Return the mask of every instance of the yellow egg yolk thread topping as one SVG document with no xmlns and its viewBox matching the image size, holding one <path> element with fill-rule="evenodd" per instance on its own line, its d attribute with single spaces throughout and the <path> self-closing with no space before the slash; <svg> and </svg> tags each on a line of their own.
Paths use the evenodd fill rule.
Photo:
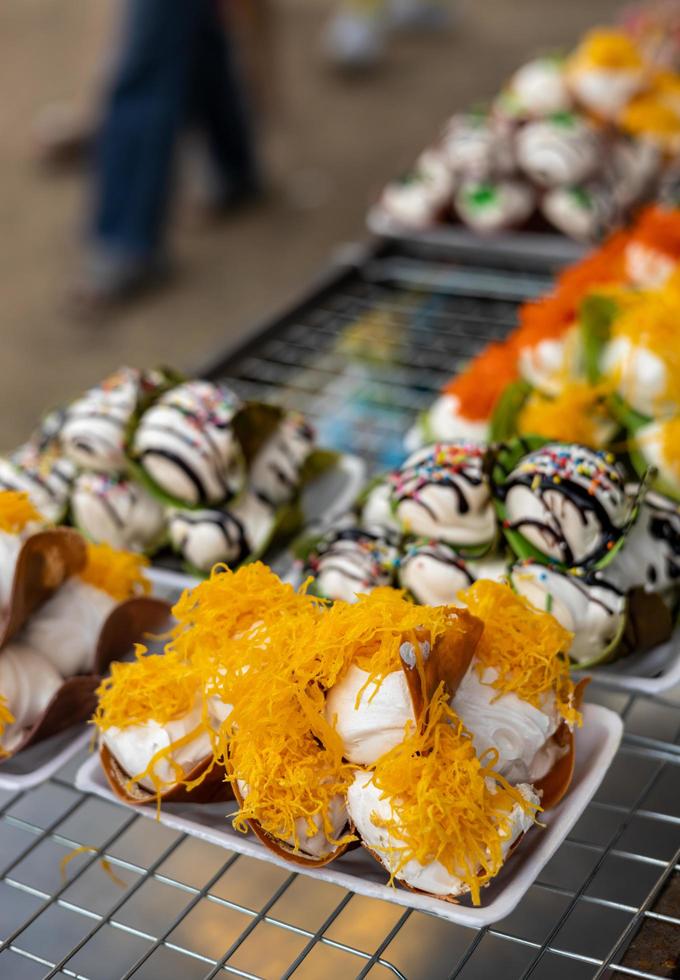
<svg viewBox="0 0 680 980">
<path fill-rule="evenodd" d="M 634 43 L 627 34 L 619 31 L 607 29 L 594 29 L 587 33 L 570 60 L 569 67 L 581 69 L 596 68 L 610 70 L 631 70 L 640 69 L 644 64 L 640 53 Z"/>
<path fill-rule="evenodd" d="M 137 644 L 135 660 L 130 662 L 112 662 L 110 676 L 102 681 L 97 691 L 98 704 L 92 720 L 102 732 L 112 727 L 121 728 L 153 721 L 161 725 L 185 716 L 193 709 L 201 688 L 201 675 L 171 650 L 162 655 L 147 655 L 143 646 Z"/>
<path fill-rule="evenodd" d="M 367 683 L 378 683 L 388 674 L 401 669 L 400 650 L 405 635 L 423 631 L 432 648 L 440 636 L 454 629 L 465 629 L 455 621 L 456 608 L 444 606 L 430 607 L 417 605 L 401 590 L 384 587 L 358 597 L 356 604 L 336 603 L 325 615 L 318 631 L 319 655 L 326 665 L 321 681 L 330 688 L 351 665 L 355 665 L 370 674 Z"/>
<path fill-rule="evenodd" d="M 518 417 L 518 434 L 542 436 L 547 439 L 583 444 L 597 449 L 605 447 L 611 434 L 611 419 L 605 400 L 609 392 L 606 385 L 594 385 L 576 381 L 565 384 L 555 397 L 549 399 L 538 392 L 533 392 L 526 401 Z"/>
<path fill-rule="evenodd" d="M 107 544 L 99 544 L 87 543 L 87 560 L 85 568 L 78 574 L 82 581 L 107 594 L 117 601 L 123 601 L 137 595 L 147 595 L 151 590 L 151 584 L 144 572 L 150 561 L 142 555 L 115 549 Z"/>
<path fill-rule="evenodd" d="M 680 482 L 680 416 L 677 416 L 662 423 L 661 451 L 663 460 L 673 475 L 674 479 Z"/>
<path fill-rule="evenodd" d="M 0 495 L 0 531 L 10 534 L 17 534 L 24 530 L 28 524 L 35 522 L 44 524 L 44 518 L 35 507 L 26 492 L 14 491 L 2 491 Z"/>
<path fill-rule="evenodd" d="M 391 805 L 394 817 L 383 822 L 374 812 L 372 819 L 374 824 L 387 830 L 396 843 L 385 852 L 394 880 L 410 860 L 425 866 L 437 861 L 467 886 L 475 905 L 480 905 L 480 891 L 498 872 L 504 862 L 502 846 L 511 834 L 511 812 L 517 804 L 527 813 L 537 814 L 538 808 L 477 757 L 471 740 L 457 717 L 448 706 L 445 695 L 441 690 L 429 710 L 427 724 L 421 731 L 413 733 L 378 760 L 374 767 L 372 780 Z"/>
<path fill-rule="evenodd" d="M 580 724 L 580 715 L 573 703 L 574 685 L 570 679 L 568 653 L 573 637 L 550 613 L 538 611 L 508 586 L 486 580 L 479 580 L 458 595 L 472 613 L 484 622 L 484 630 L 475 651 L 477 673 L 482 677 L 487 668 L 493 668 L 497 675 L 492 685 L 500 694 L 511 693 L 540 709 L 545 695 L 554 694 L 556 706 L 562 717 L 569 725 Z"/>
<path fill-rule="evenodd" d="M 5 697 L 0 693 L 0 738 L 1 738 L 6 728 L 13 723 L 15 719 L 9 708 Z M 7 754 L 0 744 L 0 759 Z"/>
</svg>

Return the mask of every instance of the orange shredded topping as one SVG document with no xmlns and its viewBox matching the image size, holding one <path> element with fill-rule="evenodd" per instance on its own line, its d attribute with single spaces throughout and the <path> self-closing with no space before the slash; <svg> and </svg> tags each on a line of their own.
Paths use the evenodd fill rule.
<svg viewBox="0 0 680 980">
<path fill-rule="evenodd" d="M 149 565 L 149 561 L 145 556 L 112 548 L 107 544 L 99 544 L 87 543 L 87 563 L 79 575 L 82 581 L 108 594 L 117 601 L 123 601 L 136 595 L 144 595 L 150 593 L 151 585 L 143 570 Z"/>
<path fill-rule="evenodd" d="M 441 692 L 433 702 L 426 725 L 378 760 L 374 767 L 372 781 L 390 801 L 394 817 L 384 821 L 373 815 L 373 823 L 388 830 L 396 843 L 385 852 L 393 880 L 412 859 L 425 866 L 437 860 L 469 888 L 473 903 L 479 906 L 481 889 L 497 874 L 504 861 L 502 846 L 511 834 L 511 812 L 517 804 L 527 813 L 535 814 L 539 809 L 478 758 L 461 722 L 448 706 L 445 695 Z"/>
<path fill-rule="evenodd" d="M 674 479 L 680 482 L 680 416 L 677 416 L 664 422 L 662 428 L 662 451 L 663 459 L 673 475 Z"/>
<path fill-rule="evenodd" d="M 491 343 L 476 357 L 472 360 L 464 371 L 454 378 L 444 387 L 443 392 L 457 398 L 462 415 L 468 419 L 483 420 L 490 417 L 499 398 L 506 386 L 517 378 L 517 352 L 513 340 L 508 341 Z"/>
<path fill-rule="evenodd" d="M 24 530 L 28 524 L 35 522 L 43 524 L 45 520 L 31 501 L 29 496 L 26 492 L 14 491 L 2 491 L 0 495 L 0 531 L 10 534 L 17 534 Z"/>
<path fill-rule="evenodd" d="M 595 448 L 604 448 L 608 443 L 611 432 L 611 419 L 605 400 L 609 392 L 607 385 L 592 385 L 585 382 L 576 381 L 565 384 L 557 396 L 549 398 L 536 391 L 531 394 L 525 403 L 518 418 L 518 431 L 520 435 L 537 435 L 551 440 L 580 443 Z"/>
<path fill-rule="evenodd" d="M 650 206 L 643 211 L 633 230 L 631 241 L 654 249 L 680 261 L 680 211 L 673 209 L 667 209 L 656 206 Z"/>
<path fill-rule="evenodd" d="M 492 685 L 500 694 L 513 693 L 521 699 L 540 709 L 542 697 L 552 691 L 560 715 L 570 724 L 580 724 L 580 714 L 573 705 L 574 686 L 570 678 L 568 653 L 573 637 L 550 613 L 538 611 L 528 601 L 514 593 L 509 586 L 486 580 L 479 580 L 458 595 L 471 612 L 484 622 L 484 630 L 475 652 L 477 670 L 481 678 L 487 668 L 492 668 L 498 673 Z"/>
<path fill-rule="evenodd" d="M 643 59 L 638 49 L 627 33 L 607 28 L 595 28 L 586 34 L 570 59 L 568 65 L 569 69 L 582 69 L 595 68 L 613 70 L 636 70 L 643 67 Z"/>
</svg>

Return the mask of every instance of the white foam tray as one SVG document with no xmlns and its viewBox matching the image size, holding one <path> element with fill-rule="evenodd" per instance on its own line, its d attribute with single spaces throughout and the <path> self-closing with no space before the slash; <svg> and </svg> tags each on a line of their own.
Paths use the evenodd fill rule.
<svg viewBox="0 0 680 980">
<path fill-rule="evenodd" d="M 612 688 L 631 691 L 636 693 L 657 694 L 668 690 L 680 683 L 680 627 L 677 627 L 669 641 L 646 652 L 631 655 L 609 664 L 595 667 L 582 671 L 583 675 L 591 676 L 594 682 Z"/>
<path fill-rule="evenodd" d="M 483 906 L 478 908 L 465 904 L 456 905 L 386 885 L 387 877 L 382 867 L 362 849 L 353 850 L 328 866 L 320 869 L 307 869 L 289 864 L 264 847 L 255 837 L 235 832 L 227 817 L 235 808 L 235 804 L 171 804 L 161 808 L 160 822 L 171 828 L 244 855 L 266 861 L 345 888 L 356 893 L 431 913 L 465 926 L 480 927 L 499 921 L 512 912 L 581 815 L 597 790 L 615 755 L 621 740 L 623 727 L 620 717 L 609 709 L 587 703 L 584 707 L 584 725 L 576 733 L 576 763 L 573 783 L 567 796 L 556 808 L 543 816 L 545 828 L 533 827 L 493 883 L 483 893 Z M 113 802 L 120 802 L 111 790 L 100 766 L 98 756 L 93 755 L 81 767 L 76 778 L 76 787 Z M 154 805 L 139 808 L 138 812 L 151 819 L 157 818 Z"/>
<path fill-rule="evenodd" d="M 93 733 L 91 727 L 81 724 L 68 729 L 21 752 L 0 764 L 0 789 L 23 790 L 28 789 L 51 777 L 91 740 Z"/>
</svg>

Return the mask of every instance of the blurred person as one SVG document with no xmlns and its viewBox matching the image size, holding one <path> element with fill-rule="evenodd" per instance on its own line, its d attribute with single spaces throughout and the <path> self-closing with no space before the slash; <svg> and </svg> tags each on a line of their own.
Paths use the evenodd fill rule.
<svg viewBox="0 0 680 980">
<path fill-rule="evenodd" d="M 96 141 L 93 163 L 92 212 L 82 276 L 74 297 L 81 308 L 105 306 L 159 280 L 168 272 L 164 238 L 171 200 L 174 163 L 180 134 L 190 123 L 205 140 L 211 166 L 210 194 L 213 211 L 224 212 L 257 198 L 261 187 L 249 117 L 218 0 L 126 0 L 123 34 Z"/>
</svg>

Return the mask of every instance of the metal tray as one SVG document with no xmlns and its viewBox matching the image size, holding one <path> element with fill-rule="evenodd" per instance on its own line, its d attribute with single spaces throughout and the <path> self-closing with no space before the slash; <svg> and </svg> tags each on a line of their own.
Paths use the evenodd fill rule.
<svg viewBox="0 0 680 980">
<path fill-rule="evenodd" d="M 652 910 L 658 894 L 678 868 L 680 835 L 680 685 L 656 697 L 591 685 L 588 698 L 621 714 L 625 724 L 624 742 L 593 801 L 514 912 L 493 926 L 476 929 L 352 893 L 193 839 L 121 807 L 75 791 L 72 778 L 87 756 L 83 753 L 45 784 L 23 793 L 0 790 L 0 978 L 81 976 L 93 980 L 190 980 L 220 976 L 342 980 L 350 977 L 485 980 L 490 977 L 571 980 L 612 976 L 663 977 L 680 944 L 680 910 L 669 901 L 659 913 Z M 479 256 L 393 243 L 349 253 L 293 309 L 259 327 L 242 348 L 219 356 L 206 368 L 211 377 L 226 377 L 243 392 L 303 408 L 315 417 L 329 446 L 363 456 L 374 470 L 400 462 L 403 436 L 416 414 L 463 361 L 514 325 L 516 302 L 548 285 L 548 267 L 535 255 L 530 266 L 495 257 L 480 265 Z M 642 923 L 670 930 L 662 953 L 631 959 L 625 950 Z M 77 852 L 61 877 L 60 859 L 85 845 L 95 850 Z"/>
</svg>

